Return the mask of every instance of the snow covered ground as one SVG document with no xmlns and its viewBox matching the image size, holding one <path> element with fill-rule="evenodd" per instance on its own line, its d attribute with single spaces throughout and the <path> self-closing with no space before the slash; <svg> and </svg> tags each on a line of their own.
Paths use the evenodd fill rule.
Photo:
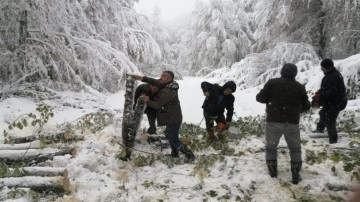
<svg viewBox="0 0 360 202">
<path fill-rule="evenodd" d="M 196 152 L 197 158 L 194 163 L 175 164 L 172 168 L 157 160 L 152 166 L 136 167 L 133 162 L 123 162 L 114 156 L 120 151 L 117 141 L 121 140 L 121 116 L 124 100 L 124 92 L 110 95 L 92 95 L 83 93 L 65 92 L 59 92 L 57 98 L 43 102 L 53 107 L 54 115 L 45 126 L 46 131 L 56 131 L 58 126 L 66 122 L 71 122 L 88 113 L 104 109 L 116 114 L 114 123 L 99 132 L 94 134 L 89 131 L 84 131 L 85 140 L 70 144 L 77 148 L 77 155 L 72 159 L 70 155 L 55 157 L 53 161 L 53 167 L 67 167 L 72 193 L 56 200 L 59 201 L 115 201 L 253 201 L 275 201 L 279 202 L 298 201 L 342 201 L 349 198 L 353 192 L 345 189 L 357 185 L 350 180 L 350 174 L 342 169 L 344 163 L 325 159 L 320 163 L 311 164 L 304 163 L 302 173 L 303 181 L 297 185 L 291 184 L 291 178 L 289 152 L 283 139 L 279 146 L 279 175 L 276 180 L 269 177 L 264 160 L 264 143 L 262 138 L 251 136 L 228 143 L 229 147 L 235 150 L 234 155 L 222 155 L 222 159 L 205 169 L 198 168 L 199 162 L 221 152 L 210 147 Z M 200 83 L 205 80 L 216 83 L 216 79 L 209 79 L 188 77 L 179 81 L 180 87 L 179 94 L 184 118 L 183 122 L 204 126 L 201 106 L 204 98 L 200 88 Z M 314 122 L 318 115 L 315 110 L 311 117 L 302 119 L 302 125 L 303 157 L 304 159 L 307 150 L 316 151 L 335 151 L 342 148 L 347 148 L 352 140 L 348 133 L 340 133 L 339 144 L 329 145 L 327 138 L 317 139 L 311 139 L 308 135 L 310 129 L 315 127 Z M 35 112 L 36 105 L 34 101 L 24 98 L 7 98 L 0 103 L 0 131 L 5 130 L 19 115 Z M 261 87 L 255 87 L 249 89 L 236 91 L 235 113 L 234 120 L 239 117 L 265 115 L 265 106 L 256 102 L 255 97 Z M 169 153 L 169 148 L 163 151 L 144 141 L 136 144 L 135 149 L 157 154 Z M 348 107 L 343 113 L 352 111 L 356 114 L 355 120 L 359 126 L 359 114 L 360 99 L 349 102 Z M 34 127 L 27 127 L 22 130 L 14 130 L 9 134 L 31 135 Z M 333 186 L 346 187 L 342 190 L 333 191 L 329 187 Z M 26 197 L 7 201 L 29 201 Z M 316 82 L 309 82 L 315 89 L 320 83 Z M 142 127 L 148 126 L 145 118 L 142 123 Z M 142 153 L 135 151 L 133 155 Z M 1 135 L 0 141 L 4 141 Z"/>
</svg>

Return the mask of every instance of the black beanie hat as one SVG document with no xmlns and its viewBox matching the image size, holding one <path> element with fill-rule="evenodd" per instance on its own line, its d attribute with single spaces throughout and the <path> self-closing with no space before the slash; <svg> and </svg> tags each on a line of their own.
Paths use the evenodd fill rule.
<svg viewBox="0 0 360 202">
<path fill-rule="evenodd" d="M 320 64 L 321 66 L 322 67 L 326 69 L 330 69 L 334 68 L 334 64 L 332 60 L 328 58 L 326 58 L 322 60 Z"/>
<path fill-rule="evenodd" d="M 297 74 L 297 66 L 295 64 L 289 63 L 285 63 L 287 64 L 284 64 L 282 68 L 280 74 L 281 72 L 281 77 L 291 78 L 295 78 L 295 77 Z"/>
<path fill-rule="evenodd" d="M 232 92 L 235 92 L 236 90 L 236 86 L 235 82 L 231 81 L 226 82 L 223 86 L 223 90 L 224 89 L 228 88 L 232 90 Z"/>
</svg>

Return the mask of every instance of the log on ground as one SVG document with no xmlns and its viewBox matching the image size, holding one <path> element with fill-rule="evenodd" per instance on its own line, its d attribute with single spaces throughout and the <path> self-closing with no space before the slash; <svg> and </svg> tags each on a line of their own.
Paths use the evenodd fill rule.
<svg viewBox="0 0 360 202">
<path fill-rule="evenodd" d="M 49 148 L 45 148 L 43 149 L 39 149 L 17 150 L 2 150 L 0 153 L 0 161 L 4 162 L 7 164 L 9 164 L 17 162 L 22 162 L 26 164 L 27 165 L 33 165 L 51 159 L 55 156 L 60 156 L 68 154 L 71 154 L 74 158 L 75 152 L 76 154 L 76 149 L 72 148 L 65 148 L 59 149 Z"/>
<path fill-rule="evenodd" d="M 45 177 L 62 176 L 66 178 L 68 177 L 68 171 L 63 167 L 24 167 L 19 169 L 21 169 L 21 174 L 20 176 L 32 176 Z M 10 168 L 6 174 L 5 177 L 19 177 L 15 169 L 11 168 Z"/>
<path fill-rule="evenodd" d="M 16 144 L 24 143 L 42 139 L 47 143 L 52 142 L 71 141 L 75 141 L 84 140 L 84 137 L 82 136 L 77 136 L 71 135 L 67 132 L 58 132 L 60 133 L 50 134 L 44 134 L 27 136 L 23 137 L 14 135 L 10 136 L 9 137 L 10 142 Z"/>
<path fill-rule="evenodd" d="M 33 149 L 41 149 L 41 144 L 39 140 L 37 140 L 30 142 L 26 143 L 16 144 L 0 144 L 0 150 L 16 150 Z"/>
<path fill-rule="evenodd" d="M 57 194 L 70 193 L 70 188 L 69 179 L 61 176 L 51 177 L 26 176 L 24 177 L 17 177 L 1 178 L 0 181 L 0 189 L 4 188 L 5 187 L 12 188 L 27 187 L 37 192 L 44 193 L 51 191 Z"/>
</svg>

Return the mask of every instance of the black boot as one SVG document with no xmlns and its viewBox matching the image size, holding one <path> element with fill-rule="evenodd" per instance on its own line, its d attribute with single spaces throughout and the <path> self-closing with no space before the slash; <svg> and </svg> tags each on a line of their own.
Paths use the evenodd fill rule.
<svg viewBox="0 0 360 202">
<path fill-rule="evenodd" d="M 193 161 L 195 159 L 195 155 L 193 153 L 186 145 L 182 144 L 181 143 L 179 150 L 182 154 L 183 153 L 188 160 L 189 161 Z"/>
<path fill-rule="evenodd" d="M 174 148 L 172 148 L 171 155 L 172 158 L 178 158 L 179 156 L 179 150 Z"/>
<path fill-rule="evenodd" d="M 291 166 L 292 178 L 292 182 L 293 184 L 297 184 L 302 180 L 300 175 L 299 174 L 300 171 L 302 166 L 302 162 L 295 162 L 291 161 Z"/>
<path fill-rule="evenodd" d="M 278 174 L 277 169 L 277 160 L 266 160 L 267 168 L 268 166 L 269 173 L 272 178 L 276 178 Z"/>
<path fill-rule="evenodd" d="M 171 147 L 171 153 L 170 154 L 166 154 L 166 156 L 171 156 L 173 158 L 178 158 L 179 156 L 179 149 L 172 146 Z"/>
</svg>

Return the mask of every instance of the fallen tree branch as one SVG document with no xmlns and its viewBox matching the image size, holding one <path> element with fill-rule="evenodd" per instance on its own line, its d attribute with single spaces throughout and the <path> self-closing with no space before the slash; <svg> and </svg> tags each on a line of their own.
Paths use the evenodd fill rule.
<svg viewBox="0 0 360 202">
<path fill-rule="evenodd" d="M 44 149 L 39 149 L 17 150 L 2 150 L 0 153 L 0 161 L 1 161 L 7 164 L 10 164 L 18 162 L 22 162 L 26 164 L 27 165 L 33 165 L 51 159 L 55 156 L 60 156 L 68 154 L 70 154 L 74 156 L 76 152 L 76 149 L 72 148 L 52 149 L 54 148 L 46 148 Z"/>
<path fill-rule="evenodd" d="M 68 176 L 68 170 L 67 172 L 66 168 L 60 167 L 22 167 L 24 168 L 20 168 L 26 172 L 21 176 L 31 176 L 46 177 L 61 176 L 67 178 Z M 10 168 L 6 174 L 5 178 L 6 177 L 19 177 L 16 173 L 15 169 Z"/>
<path fill-rule="evenodd" d="M 44 177 L 30 176 L 26 176 L 24 177 L 17 177 L 1 178 L 0 181 L 0 189 L 3 189 L 4 187 L 13 188 L 27 187 L 37 192 L 47 192 L 51 191 L 57 194 L 70 193 L 70 186 L 69 179 L 65 177 L 58 176 L 54 177 Z"/>
<path fill-rule="evenodd" d="M 69 133 L 65 132 L 61 132 L 59 133 L 54 134 L 38 135 L 35 136 L 35 135 L 23 137 L 17 136 L 9 136 L 9 139 L 11 143 L 18 144 L 22 143 L 31 142 L 43 138 L 45 142 L 52 142 L 71 141 L 75 141 L 84 140 L 84 137 L 82 136 L 78 136 L 70 135 Z"/>
<path fill-rule="evenodd" d="M 32 149 L 41 149 L 41 144 L 39 140 L 36 140 L 28 143 L 14 144 L 0 144 L 0 150 L 15 150 Z"/>
</svg>

